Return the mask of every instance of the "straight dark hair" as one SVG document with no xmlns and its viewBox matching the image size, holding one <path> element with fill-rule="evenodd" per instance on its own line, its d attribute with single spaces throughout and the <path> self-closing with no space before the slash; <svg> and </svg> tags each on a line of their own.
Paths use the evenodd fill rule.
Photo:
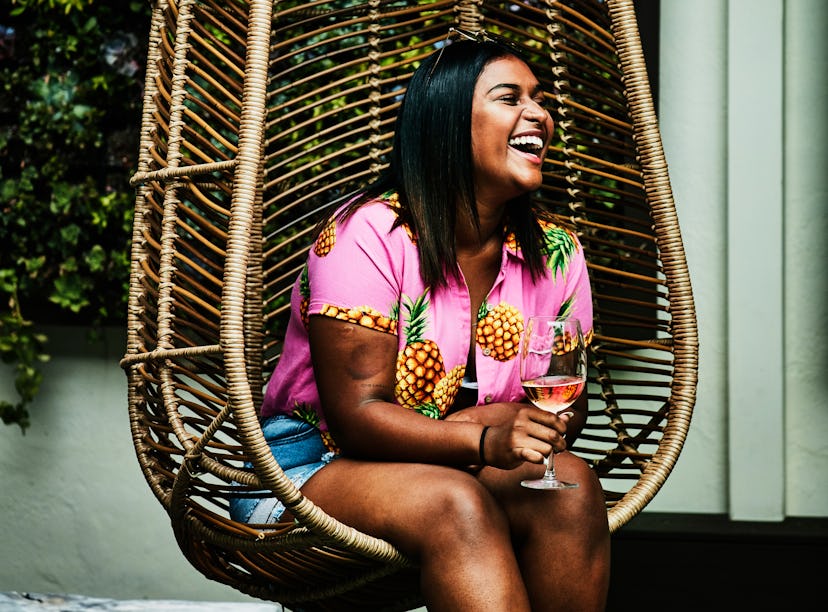
<svg viewBox="0 0 828 612">
<path fill-rule="evenodd" d="M 479 231 L 479 219 L 475 203 L 471 133 L 471 114 L 474 89 L 480 75 L 488 62 L 511 55 L 525 61 L 505 46 L 496 43 L 460 40 L 449 43 L 423 61 L 411 78 L 396 120 L 393 147 L 388 167 L 364 192 L 341 213 L 340 219 L 344 221 L 359 207 L 391 189 L 398 191 L 400 204 L 398 225 L 407 223 L 416 237 L 422 278 L 426 286 L 438 287 L 446 282 L 446 275 L 458 275 L 455 245 L 455 229 L 459 210 L 469 217 Z M 507 206 L 507 231 L 513 232 L 534 278 L 543 273 L 542 232 L 536 216 L 539 212 L 528 193 L 511 200 Z"/>
</svg>

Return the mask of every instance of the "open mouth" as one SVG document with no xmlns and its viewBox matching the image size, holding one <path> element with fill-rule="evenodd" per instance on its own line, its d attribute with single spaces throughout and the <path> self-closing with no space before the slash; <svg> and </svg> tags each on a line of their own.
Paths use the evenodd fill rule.
<svg viewBox="0 0 828 612">
<path fill-rule="evenodd" d="M 539 136 L 521 136 L 509 139 L 508 143 L 510 147 L 514 148 L 522 152 L 529 153 L 535 155 L 539 155 L 543 148 L 544 142 Z"/>
</svg>

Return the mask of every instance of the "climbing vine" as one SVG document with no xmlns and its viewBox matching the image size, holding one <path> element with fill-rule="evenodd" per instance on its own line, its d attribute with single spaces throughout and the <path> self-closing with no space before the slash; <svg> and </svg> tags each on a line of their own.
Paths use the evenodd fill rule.
<svg viewBox="0 0 828 612">
<path fill-rule="evenodd" d="M 49 360 L 48 341 L 41 324 L 84 324 L 94 328 L 124 320 L 128 282 L 130 229 L 134 194 L 127 182 L 137 154 L 146 38 L 149 29 L 150 7 L 148 2 L 111 3 L 100 0 L 11 0 L 11 8 L 0 20 L 0 245 L 0 359 L 13 375 L 14 393 L 0 392 L 0 416 L 5 424 L 16 424 L 25 432 L 32 422 L 29 410 L 42 382 L 42 364 Z"/>
</svg>

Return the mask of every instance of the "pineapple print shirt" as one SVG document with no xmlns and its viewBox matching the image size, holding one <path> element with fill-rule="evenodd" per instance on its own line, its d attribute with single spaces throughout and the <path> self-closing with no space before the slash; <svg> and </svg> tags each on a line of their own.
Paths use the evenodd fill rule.
<svg viewBox="0 0 828 612">
<path fill-rule="evenodd" d="M 292 292 L 290 321 L 286 332 L 283 354 L 268 384 L 262 408 L 262 418 L 282 413 L 296 416 L 318 427 L 334 451 L 336 447 L 329 435 L 314 380 L 307 331 L 308 315 L 321 314 L 399 336 L 395 391 L 398 403 L 434 418 L 441 418 L 450 408 L 463 380 L 470 338 L 472 304 L 464 281 L 450 278 L 446 286 L 432 291 L 420 279 L 417 248 L 407 225 L 394 227 L 396 198 L 395 193 L 386 200 L 363 205 L 344 224 L 332 223 L 321 233 Z M 478 310 L 475 345 L 479 404 L 525 400 L 519 379 L 517 352 L 524 319 L 534 313 L 568 313 L 581 319 L 585 340 L 591 340 L 593 316 L 590 286 L 583 251 L 574 233 L 552 225 L 546 227 L 547 274 L 535 283 L 513 238 L 504 238 L 500 271 L 488 296 Z"/>
</svg>

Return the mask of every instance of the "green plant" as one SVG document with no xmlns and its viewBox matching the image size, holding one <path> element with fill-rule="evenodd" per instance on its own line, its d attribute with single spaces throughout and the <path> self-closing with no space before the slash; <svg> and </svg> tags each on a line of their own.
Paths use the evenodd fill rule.
<svg viewBox="0 0 828 612">
<path fill-rule="evenodd" d="M 47 338 L 38 328 L 39 323 L 76 323 L 95 326 L 123 321 L 128 284 L 130 227 L 134 195 L 127 181 L 138 145 L 145 36 L 149 28 L 149 4 L 145 2 L 111 3 L 93 0 L 12 0 L 12 9 L 0 25 L 0 244 L 0 359 L 14 370 L 16 398 L 0 398 L 0 416 L 5 424 L 18 424 L 23 431 L 30 425 L 29 407 L 42 381 L 41 364 L 48 359 Z"/>
</svg>

